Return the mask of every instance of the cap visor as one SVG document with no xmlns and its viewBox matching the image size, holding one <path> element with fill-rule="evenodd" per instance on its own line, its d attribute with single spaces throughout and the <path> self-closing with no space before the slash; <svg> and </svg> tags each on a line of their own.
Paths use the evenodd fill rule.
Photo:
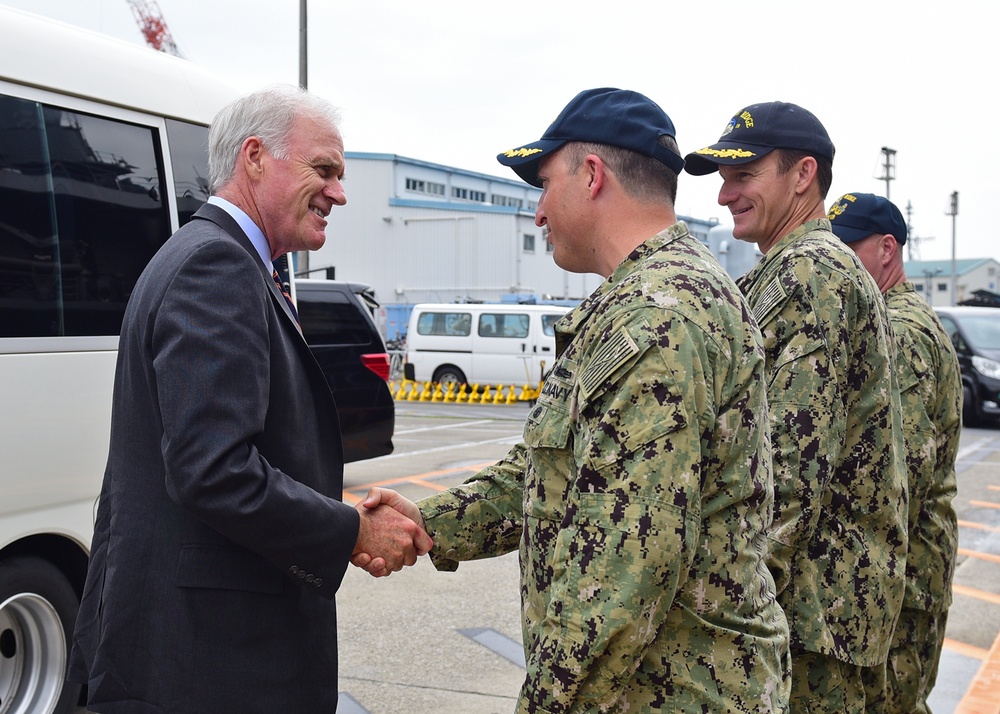
<svg viewBox="0 0 1000 714">
<path fill-rule="evenodd" d="M 876 232 L 868 228 L 858 228 L 840 224 L 835 220 L 831 222 L 831 228 L 834 234 L 843 242 L 848 244 L 862 240 L 870 236 Z"/>
<path fill-rule="evenodd" d="M 530 144 L 498 154 L 497 159 L 502 165 L 511 167 L 520 178 L 533 186 L 541 188 L 541 183 L 538 177 L 538 169 L 541 160 L 566 143 L 565 140 L 540 140 Z"/>
<path fill-rule="evenodd" d="M 738 165 L 748 163 L 760 158 L 771 152 L 775 148 L 749 144 L 726 142 L 720 142 L 688 154 L 685 158 L 685 171 L 693 175 L 703 175 L 711 173 L 717 170 L 719 165 Z"/>
</svg>

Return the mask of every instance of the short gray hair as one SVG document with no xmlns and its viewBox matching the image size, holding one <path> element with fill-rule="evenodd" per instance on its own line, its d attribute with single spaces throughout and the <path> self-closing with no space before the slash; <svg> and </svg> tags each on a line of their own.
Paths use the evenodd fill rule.
<svg viewBox="0 0 1000 714">
<path fill-rule="evenodd" d="M 302 88 L 289 85 L 274 85 L 244 96 L 232 102 L 216 115 L 209 130 L 209 171 L 210 189 L 213 194 L 233 178 L 240 149 L 247 138 L 256 136 L 272 155 L 280 159 L 287 159 L 289 134 L 295 121 L 302 116 L 339 129 L 340 112 L 326 101 Z"/>
</svg>

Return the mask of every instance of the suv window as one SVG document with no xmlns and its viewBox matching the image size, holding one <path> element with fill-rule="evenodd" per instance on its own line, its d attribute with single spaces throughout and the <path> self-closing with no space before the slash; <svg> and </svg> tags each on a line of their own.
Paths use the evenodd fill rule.
<svg viewBox="0 0 1000 714">
<path fill-rule="evenodd" d="M 372 329 L 358 305 L 339 292 L 329 292 L 321 293 L 311 291 L 299 293 L 298 299 L 298 311 L 303 332 L 311 345 L 368 345 L 372 343 Z M 379 345 L 379 351 L 385 350 Z"/>
</svg>

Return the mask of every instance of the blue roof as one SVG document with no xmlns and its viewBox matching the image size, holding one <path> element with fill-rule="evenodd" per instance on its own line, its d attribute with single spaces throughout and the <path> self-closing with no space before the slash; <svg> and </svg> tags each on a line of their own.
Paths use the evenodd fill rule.
<svg viewBox="0 0 1000 714">
<path fill-rule="evenodd" d="M 952 260 L 916 261 L 904 261 L 905 272 L 908 279 L 926 279 L 928 274 L 935 275 L 950 276 L 952 272 Z M 996 261 L 991 258 L 975 258 L 973 259 L 959 259 L 955 261 L 955 270 L 958 275 L 963 275 L 987 263 Z"/>
</svg>

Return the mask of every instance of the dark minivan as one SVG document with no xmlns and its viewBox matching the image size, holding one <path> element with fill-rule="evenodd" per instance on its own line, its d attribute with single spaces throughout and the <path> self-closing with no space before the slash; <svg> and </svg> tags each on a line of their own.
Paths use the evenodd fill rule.
<svg viewBox="0 0 1000 714">
<path fill-rule="evenodd" d="M 389 454 L 393 451 L 394 402 L 388 383 L 390 362 L 386 347 L 374 320 L 375 311 L 379 306 L 370 287 L 364 284 L 330 280 L 296 279 L 295 283 L 297 307 L 304 336 L 328 381 L 336 401 L 341 426 L 346 463 Z"/>
<path fill-rule="evenodd" d="M 963 423 L 972 426 L 997 418 L 1000 414 L 1000 309 L 991 307 L 958 306 L 954 307 L 934 307 L 956 350 L 961 367 L 963 386 Z"/>
</svg>

